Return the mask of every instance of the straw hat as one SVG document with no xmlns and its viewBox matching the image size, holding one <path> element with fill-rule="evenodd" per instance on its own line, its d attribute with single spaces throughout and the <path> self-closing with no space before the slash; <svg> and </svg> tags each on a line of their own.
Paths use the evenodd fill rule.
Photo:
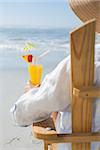
<svg viewBox="0 0 100 150">
<path fill-rule="evenodd" d="M 99 32 L 100 34 L 100 0 L 69 0 L 70 5 L 73 10 L 78 17 L 83 21 L 85 22 L 85 21 L 95 18 L 96 20 L 96 32 Z"/>
</svg>

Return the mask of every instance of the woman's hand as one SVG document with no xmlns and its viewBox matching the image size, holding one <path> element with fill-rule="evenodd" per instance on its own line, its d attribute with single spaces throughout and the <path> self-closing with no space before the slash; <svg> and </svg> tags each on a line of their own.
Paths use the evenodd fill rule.
<svg viewBox="0 0 100 150">
<path fill-rule="evenodd" d="M 32 89 L 32 88 L 36 88 L 40 86 L 41 85 L 33 85 L 31 81 L 28 81 L 24 89 L 24 93 L 25 93 Z"/>
<path fill-rule="evenodd" d="M 31 82 L 32 81 L 28 81 L 24 89 L 24 93 L 25 93 L 32 89 L 34 86 Z"/>
</svg>

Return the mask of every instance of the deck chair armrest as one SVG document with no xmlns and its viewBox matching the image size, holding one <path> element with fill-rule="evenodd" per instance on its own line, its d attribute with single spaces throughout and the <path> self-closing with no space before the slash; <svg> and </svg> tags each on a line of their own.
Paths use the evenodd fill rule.
<svg viewBox="0 0 100 150">
<path fill-rule="evenodd" d="M 75 88 L 77 87 L 73 88 L 73 95 L 75 95 L 77 97 L 90 98 L 100 98 L 100 86 L 90 86 L 86 87 L 79 87 Z"/>
<path fill-rule="evenodd" d="M 100 141 L 100 134 L 99 132 L 95 133 L 80 133 L 64 134 L 56 134 L 58 133 L 54 130 L 47 131 L 49 130 L 46 128 L 36 126 L 32 126 L 32 132 L 36 138 L 47 141 L 49 141 L 50 144 L 55 143 L 65 143 L 69 142 L 76 143 L 82 143 L 86 142 L 87 144 L 87 142 Z"/>
</svg>

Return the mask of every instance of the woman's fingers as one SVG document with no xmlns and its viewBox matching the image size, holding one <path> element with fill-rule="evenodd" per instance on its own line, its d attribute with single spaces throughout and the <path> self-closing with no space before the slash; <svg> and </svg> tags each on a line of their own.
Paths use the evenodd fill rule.
<svg viewBox="0 0 100 150">
<path fill-rule="evenodd" d="M 28 92 L 31 88 L 30 88 L 26 86 L 24 89 L 24 93 Z"/>
<path fill-rule="evenodd" d="M 30 81 L 27 81 L 27 83 L 24 89 L 24 93 L 28 92 L 28 91 L 34 87 Z"/>
<path fill-rule="evenodd" d="M 32 89 L 32 88 L 36 88 L 40 86 L 41 85 L 33 85 L 31 81 L 29 81 L 31 80 L 27 81 L 27 83 L 24 89 L 24 93 L 25 93 Z"/>
</svg>

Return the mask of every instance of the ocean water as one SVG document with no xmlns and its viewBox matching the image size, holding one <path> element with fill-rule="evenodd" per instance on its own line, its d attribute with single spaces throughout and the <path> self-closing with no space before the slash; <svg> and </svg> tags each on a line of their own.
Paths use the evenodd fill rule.
<svg viewBox="0 0 100 150">
<path fill-rule="evenodd" d="M 22 60 L 21 56 L 24 55 L 24 52 L 22 52 L 23 48 L 24 48 L 26 43 L 29 42 L 31 42 L 35 44 L 37 49 L 31 50 L 32 54 L 38 56 L 44 52 L 45 51 L 50 50 L 50 53 L 43 58 L 37 63 L 42 63 L 45 69 L 49 68 L 50 72 L 58 63 L 60 61 L 70 53 L 69 35 L 69 31 L 70 33 L 71 29 L 62 29 L 64 28 L 56 29 L 43 29 L 25 28 L 0 28 L 0 69 L 7 69 L 26 68 L 27 66 L 27 64 Z M 97 35 L 96 38 L 96 49 L 100 50 L 100 36 Z"/>
<path fill-rule="evenodd" d="M 23 28 L 0 28 L 0 69 L 9 69 L 26 68 L 27 66 L 27 64 L 22 60 L 21 56 L 25 54 L 23 51 L 22 53 L 22 51 L 25 46 L 25 45 L 27 42 L 31 42 L 36 45 L 36 48 L 33 50 L 31 50 L 32 54 L 38 56 L 44 52 L 48 50 L 50 50 L 50 53 L 41 59 L 38 63 L 42 63 L 44 67 L 44 68 L 48 68 L 49 65 L 49 71 L 50 69 L 52 70 L 58 63 L 60 61 L 69 54 L 69 29 L 41 29 Z"/>
</svg>

